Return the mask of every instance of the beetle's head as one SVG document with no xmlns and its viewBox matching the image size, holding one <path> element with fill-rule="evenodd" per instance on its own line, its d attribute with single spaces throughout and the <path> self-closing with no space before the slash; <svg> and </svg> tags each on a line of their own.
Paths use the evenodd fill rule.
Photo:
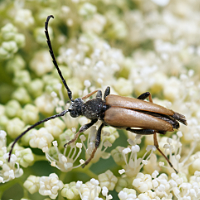
<svg viewBox="0 0 200 200">
<path fill-rule="evenodd" d="M 82 115 L 82 113 L 81 108 L 84 102 L 83 101 L 81 98 L 76 98 L 76 99 L 71 101 L 71 104 L 68 110 L 69 110 L 71 117 L 75 118 L 81 115 Z"/>
</svg>

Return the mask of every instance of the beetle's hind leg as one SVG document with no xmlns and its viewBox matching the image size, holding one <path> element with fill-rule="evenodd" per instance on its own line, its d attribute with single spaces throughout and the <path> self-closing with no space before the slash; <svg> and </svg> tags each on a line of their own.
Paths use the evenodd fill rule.
<svg viewBox="0 0 200 200">
<path fill-rule="evenodd" d="M 144 135 L 149 135 L 154 134 L 154 130 L 150 129 L 136 129 L 126 128 L 126 130 L 130 131 L 137 134 Z"/>
<path fill-rule="evenodd" d="M 99 91 L 100 90 L 96 90 L 88 94 L 83 97 L 82 96 L 82 100 L 84 100 L 88 98 Z"/>
<path fill-rule="evenodd" d="M 95 143 L 95 147 L 92 152 L 90 156 L 85 162 L 82 166 L 83 169 L 85 166 L 86 165 L 91 161 L 95 154 L 95 152 L 96 152 L 98 147 L 99 147 L 101 139 L 101 133 L 102 129 L 105 125 L 104 126 L 103 122 L 97 131 Z"/>
<path fill-rule="evenodd" d="M 102 94 L 101 90 L 98 90 L 97 95 L 96 93 L 96 98 L 98 98 L 102 99 Z"/>
<path fill-rule="evenodd" d="M 127 128 L 126 130 L 130 131 L 134 133 L 144 135 L 148 135 L 153 134 L 154 141 L 154 145 L 156 148 L 167 161 L 172 168 L 173 168 L 176 173 L 178 173 L 178 171 L 174 168 L 172 164 L 162 151 L 160 150 L 157 139 L 156 131 L 151 129 L 135 129 Z M 162 134 L 165 132 L 161 132 Z"/>
<path fill-rule="evenodd" d="M 174 170 L 178 175 L 178 171 L 174 168 L 172 164 L 162 151 L 160 149 L 158 144 L 156 132 L 155 132 L 153 136 L 154 138 L 154 145 L 157 149 L 167 161 L 169 164 Z"/>
<path fill-rule="evenodd" d="M 106 98 L 110 93 L 110 87 L 108 86 L 105 91 L 104 94 L 104 100 L 106 100 Z"/>
<path fill-rule="evenodd" d="M 153 102 L 151 94 L 152 93 L 146 92 L 144 93 L 137 97 L 139 98 L 136 99 L 139 99 L 143 100 L 147 98 L 148 96 L 149 98 L 149 100 L 152 104 Z"/>
<path fill-rule="evenodd" d="M 89 128 L 95 123 L 98 121 L 96 120 L 92 120 L 90 123 L 83 125 L 75 135 L 73 139 L 65 144 L 64 147 L 68 146 L 67 145 L 72 143 L 76 141 L 81 132 L 83 132 Z"/>
</svg>

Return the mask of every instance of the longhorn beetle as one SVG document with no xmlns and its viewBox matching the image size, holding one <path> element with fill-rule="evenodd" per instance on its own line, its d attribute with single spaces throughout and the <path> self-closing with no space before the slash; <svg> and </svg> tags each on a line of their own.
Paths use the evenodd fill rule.
<svg viewBox="0 0 200 200">
<path fill-rule="evenodd" d="M 15 144 L 18 140 L 30 130 L 44 122 L 48 121 L 48 120 L 63 116 L 68 112 L 70 113 L 71 117 L 75 118 L 82 115 L 91 120 L 90 122 L 80 127 L 79 131 L 75 135 L 73 139 L 64 145 L 66 145 L 76 141 L 80 133 L 83 132 L 89 128 L 99 120 L 103 121 L 96 133 L 95 147 L 93 150 L 89 159 L 85 161 L 83 167 L 89 163 L 94 156 L 96 151 L 99 146 L 101 139 L 101 131 L 104 126 L 112 126 L 118 128 L 122 128 L 137 134 L 146 135 L 153 135 L 154 140 L 154 144 L 157 149 L 164 157 L 177 174 L 178 172 L 169 160 L 160 149 L 158 144 L 157 137 L 156 133 L 164 134 L 168 131 L 172 132 L 175 129 L 179 129 L 179 121 L 187 126 L 187 121 L 183 115 L 161 106 L 153 103 L 151 95 L 149 92 L 144 93 L 140 95 L 137 99 L 133 98 L 119 96 L 110 94 L 110 87 L 107 87 L 102 100 L 102 93 L 100 90 L 96 90 L 81 98 L 72 99 L 72 93 L 61 73 L 54 55 L 48 31 L 48 23 L 50 19 L 55 17 L 51 15 L 47 17 L 45 24 L 45 32 L 49 49 L 50 54 L 53 62 L 64 85 L 66 89 L 71 103 L 69 109 L 61 112 L 38 122 L 28 128 L 16 138 L 12 145 L 10 150 L 9 155 L 8 161 L 10 161 L 11 154 Z M 91 96 L 96 93 L 96 98 L 84 102 L 84 100 Z M 149 102 L 143 100 L 149 97 Z"/>
</svg>

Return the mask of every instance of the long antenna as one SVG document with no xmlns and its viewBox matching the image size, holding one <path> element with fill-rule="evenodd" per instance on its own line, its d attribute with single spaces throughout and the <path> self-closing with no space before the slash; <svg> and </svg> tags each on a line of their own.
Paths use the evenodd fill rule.
<svg viewBox="0 0 200 200">
<path fill-rule="evenodd" d="M 52 58 L 52 60 L 64 85 L 67 90 L 70 101 L 74 101 L 72 99 L 72 93 L 67 84 L 59 68 L 56 60 L 54 54 L 51 44 L 51 43 L 48 31 L 48 23 L 50 19 L 51 18 L 55 18 L 53 17 L 55 16 L 51 15 L 47 17 L 45 24 L 45 33 L 47 40 L 47 42 L 49 49 L 50 54 Z M 17 137 L 11 146 L 11 149 L 9 153 L 8 162 L 10 162 L 12 152 L 15 145 L 19 139 L 23 136 L 30 130 L 34 128 L 42 123 L 43 123 L 51 119 L 52 119 L 63 116 L 70 110 L 65 110 L 58 114 L 56 114 L 38 122 L 34 124 L 28 128 Z"/>
<path fill-rule="evenodd" d="M 48 23 L 50 19 L 50 18 L 54 18 L 54 16 L 53 15 L 49 15 L 46 20 L 45 25 L 45 32 L 47 40 L 47 42 L 49 49 L 50 54 L 52 58 L 53 63 L 57 70 L 59 75 L 60 76 L 62 81 L 64 85 L 67 90 L 69 99 L 72 101 L 72 93 L 67 84 L 64 78 L 63 77 L 61 72 L 59 68 L 56 60 L 54 54 L 51 43 L 48 31 Z"/>
<path fill-rule="evenodd" d="M 11 147 L 11 149 L 9 153 L 8 163 L 9 162 L 10 162 L 11 155 L 14 147 L 18 140 L 30 130 L 44 122 L 49 121 L 47 120 L 53 119 L 58 117 L 63 116 L 69 111 L 67 110 L 63 110 L 65 111 L 60 112 L 62 113 L 56 114 L 47 118 L 36 123 L 28 128 L 17 137 L 13 143 Z"/>
</svg>

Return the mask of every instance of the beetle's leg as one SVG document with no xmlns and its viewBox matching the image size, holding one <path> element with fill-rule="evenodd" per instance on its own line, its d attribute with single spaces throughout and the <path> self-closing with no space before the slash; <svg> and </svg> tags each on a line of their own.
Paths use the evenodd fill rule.
<svg viewBox="0 0 200 200">
<path fill-rule="evenodd" d="M 75 135 L 73 139 L 65 144 L 64 147 L 66 147 L 66 145 L 67 145 L 74 142 L 75 141 L 76 141 L 81 132 L 83 132 L 89 128 L 95 123 L 97 122 L 96 118 L 94 121 L 93 119 L 90 123 L 83 125 Z"/>
<path fill-rule="evenodd" d="M 101 98 L 102 100 L 102 91 L 100 90 L 98 90 L 96 97 L 97 98 Z"/>
<path fill-rule="evenodd" d="M 82 100 L 86 99 L 91 96 L 97 92 L 98 92 L 96 96 L 98 98 L 102 98 L 102 92 L 100 90 L 96 90 L 92 92 L 83 97 L 82 96 Z M 104 100 L 106 97 L 107 96 L 110 94 L 110 87 L 108 86 L 105 91 L 104 96 Z"/>
<path fill-rule="evenodd" d="M 156 131 L 154 131 L 154 136 L 153 134 L 154 140 L 154 145 L 161 154 L 167 161 L 169 164 L 174 170 L 178 175 L 178 171 L 174 168 L 172 164 L 162 151 L 160 150 L 157 139 Z"/>
<path fill-rule="evenodd" d="M 178 173 L 178 171 L 174 168 L 172 164 L 162 151 L 160 150 L 157 139 L 156 131 L 155 130 L 151 130 L 155 133 L 153 133 L 154 135 L 153 134 L 154 140 L 154 145 L 161 154 L 167 161 L 172 168 L 173 168 L 176 173 Z M 153 102 L 152 97 L 150 93 L 148 92 L 142 94 L 137 98 L 140 99 L 144 99 L 148 97 L 149 97 L 149 100 L 152 104 Z M 166 132 L 162 132 L 162 131 L 159 133 L 163 134 Z M 142 132 L 141 134 L 143 134 Z"/>
<path fill-rule="evenodd" d="M 102 123 L 98 130 L 97 131 L 95 143 L 95 147 L 94 150 L 93 150 L 91 155 L 89 159 L 88 158 L 82 166 L 82 168 L 84 168 L 86 164 L 87 165 L 89 163 L 94 156 L 96 151 L 97 151 L 98 146 L 99 147 L 101 139 L 101 134 L 102 128 L 106 125 Z"/>
<path fill-rule="evenodd" d="M 148 96 L 149 98 L 149 100 L 152 104 L 153 102 L 152 98 L 151 93 L 147 92 L 142 94 L 136 99 L 140 99 L 143 100 L 147 98 Z"/>
<path fill-rule="evenodd" d="M 150 94 L 149 92 L 146 92 L 137 97 L 137 99 L 139 99 L 143 100 L 147 98 Z"/>
<path fill-rule="evenodd" d="M 106 98 L 110 93 L 110 87 L 108 86 L 105 91 L 104 94 L 104 101 Z"/>
<path fill-rule="evenodd" d="M 147 135 L 154 134 L 155 131 L 151 129 L 136 129 L 126 128 L 126 130 L 130 131 L 137 134 L 143 135 Z"/>
<path fill-rule="evenodd" d="M 154 145 L 156 148 L 167 161 L 172 168 L 173 168 L 176 173 L 178 173 L 178 171 L 174 168 L 172 164 L 169 160 L 160 149 L 158 143 L 157 138 L 156 131 L 151 129 L 135 129 L 127 128 L 126 130 L 130 131 L 134 133 L 144 135 L 148 135 L 153 134 L 154 140 Z"/>
<path fill-rule="evenodd" d="M 86 99 L 94 94 L 100 90 L 96 90 L 88 94 L 83 97 L 82 96 L 82 100 Z"/>
</svg>

